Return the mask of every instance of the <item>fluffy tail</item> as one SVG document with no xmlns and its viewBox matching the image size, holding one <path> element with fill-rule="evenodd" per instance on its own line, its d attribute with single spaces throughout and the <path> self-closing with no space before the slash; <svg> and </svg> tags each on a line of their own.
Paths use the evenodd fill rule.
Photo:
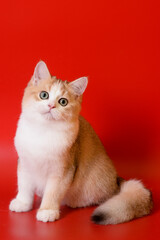
<svg viewBox="0 0 160 240">
<path fill-rule="evenodd" d="M 104 224 L 102 225 L 112 224 L 116 224 L 121 223 L 132 220 L 132 219 L 141 217 L 147 215 L 151 212 L 153 206 L 152 195 L 150 191 L 151 190 L 146 189 L 142 183 L 140 181 L 136 180 L 131 180 L 127 181 L 122 181 L 120 184 L 120 189 L 119 193 L 108 200 L 97 208 L 96 209 L 93 214 L 91 218 L 92 221 L 98 224 Z"/>
</svg>

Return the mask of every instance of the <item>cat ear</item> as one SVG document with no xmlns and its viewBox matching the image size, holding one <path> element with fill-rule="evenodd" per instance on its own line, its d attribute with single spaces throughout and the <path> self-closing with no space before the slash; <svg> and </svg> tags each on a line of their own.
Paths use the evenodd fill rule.
<svg viewBox="0 0 160 240">
<path fill-rule="evenodd" d="M 78 79 L 70 83 L 69 82 L 69 86 L 73 89 L 75 93 L 79 96 L 83 94 L 87 86 L 88 82 L 88 78 L 86 77 L 82 77 Z"/>
<path fill-rule="evenodd" d="M 39 61 L 35 68 L 33 76 L 33 84 L 36 85 L 37 85 L 40 80 L 44 79 L 48 79 L 50 76 L 51 78 L 51 76 L 47 67 L 47 66 L 44 61 Z"/>
</svg>

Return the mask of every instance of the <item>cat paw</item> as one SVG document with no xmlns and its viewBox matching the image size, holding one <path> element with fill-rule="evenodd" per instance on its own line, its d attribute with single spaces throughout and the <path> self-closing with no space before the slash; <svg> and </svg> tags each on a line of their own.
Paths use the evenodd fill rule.
<svg viewBox="0 0 160 240">
<path fill-rule="evenodd" d="M 52 222 L 58 219 L 59 219 L 60 215 L 59 210 L 54 210 L 50 209 L 46 210 L 40 209 L 39 211 L 38 209 L 37 215 L 36 217 L 38 221 L 47 222 Z"/>
<path fill-rule="evenodd" d="M 11 211 L 20 212 L 26 212 L 32 209 L 32 206 L 29 204 L 23 202 L 16 198 L 14 199 L 10 202 L 9 208 Z"/>
</svg>

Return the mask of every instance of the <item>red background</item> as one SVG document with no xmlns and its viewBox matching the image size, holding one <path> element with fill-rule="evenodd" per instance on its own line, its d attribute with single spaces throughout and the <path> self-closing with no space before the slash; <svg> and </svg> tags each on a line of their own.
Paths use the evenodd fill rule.
<svg viewBox="0 0 160 240">
<path fill-rule="evenodd" d="M 80 239 L 84 238 L 89 239 L 105 238 L 110 239 L 138 239 L 142 238 L 149 239 L 156 239 L 160 236 L 159 225 L 159 207 L 160 201 L 159 190 L 160 176 L 159 172 L 160 164 L 160 71 L 159 63 L 160 53 L 160 2 L 149 0 L 114 0 L 110 1 L 106 0 L 83 0 L 79 1 L 67 0 L 45 0 L 38 1 L 22 0 L 1 1 L 0 14 L 0 77 L 1 96 L 0 103 L 1 116 L 0 129 L 0 234 L 2 239 Z M 89 85 L 84 95 L 82 113 L 85 118 L 91 123 L 103 142 L 109 155 L 114 162 L 120 175 L 127 178 L 140 178 L 152 190 L 155 204 L 154 210 L 151 216 L 115 226 L 96 226 L 89 221 L 90 215 L 94 208 L 71 210 L 65 207 L 62 212 L 62 219 L 54 223 L 45 224 L 36 222 L 35 217 L 36 210 L 23 214 L 9 213 L 8 208 L 9 201 L 16 194 L 16 160 L 17 156 L 13 146 L 13 139 L 16 129 L 16 125 L 21 109 L 21 99 L 23 95 L 23 91 L 33 72 L 35 65 L 40 60 L 45 60 L 52 74 L 63 80 L 73 80 L 82 76 L 89 76 Z M 37 201 L 35 208 L 39 205 Z"/>
</svg>

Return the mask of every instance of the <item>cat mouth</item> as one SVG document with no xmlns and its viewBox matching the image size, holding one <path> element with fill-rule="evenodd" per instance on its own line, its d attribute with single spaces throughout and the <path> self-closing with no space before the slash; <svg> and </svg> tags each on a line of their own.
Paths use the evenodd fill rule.
<svg viewBox="0 0 160 240">
<path fill-rule="evenodd" d="M 55 119 L 52 113 L 51 114 L 51 110 L 48 111 L 44 113 L 46 119 L 50 120 Z"/>
<path fill-rule="evenodd" d="M 52 109 L 47 110 L 49 111 L 44 112 L 44 114 L 52 114 L 51 111 L 52 113 Z"/>
<path fill-rule="evenodd" d="M 50 110 L 46 112 L 43 114 L 48 118 L 53 118 L 51 111 Z"/>
</svg>

